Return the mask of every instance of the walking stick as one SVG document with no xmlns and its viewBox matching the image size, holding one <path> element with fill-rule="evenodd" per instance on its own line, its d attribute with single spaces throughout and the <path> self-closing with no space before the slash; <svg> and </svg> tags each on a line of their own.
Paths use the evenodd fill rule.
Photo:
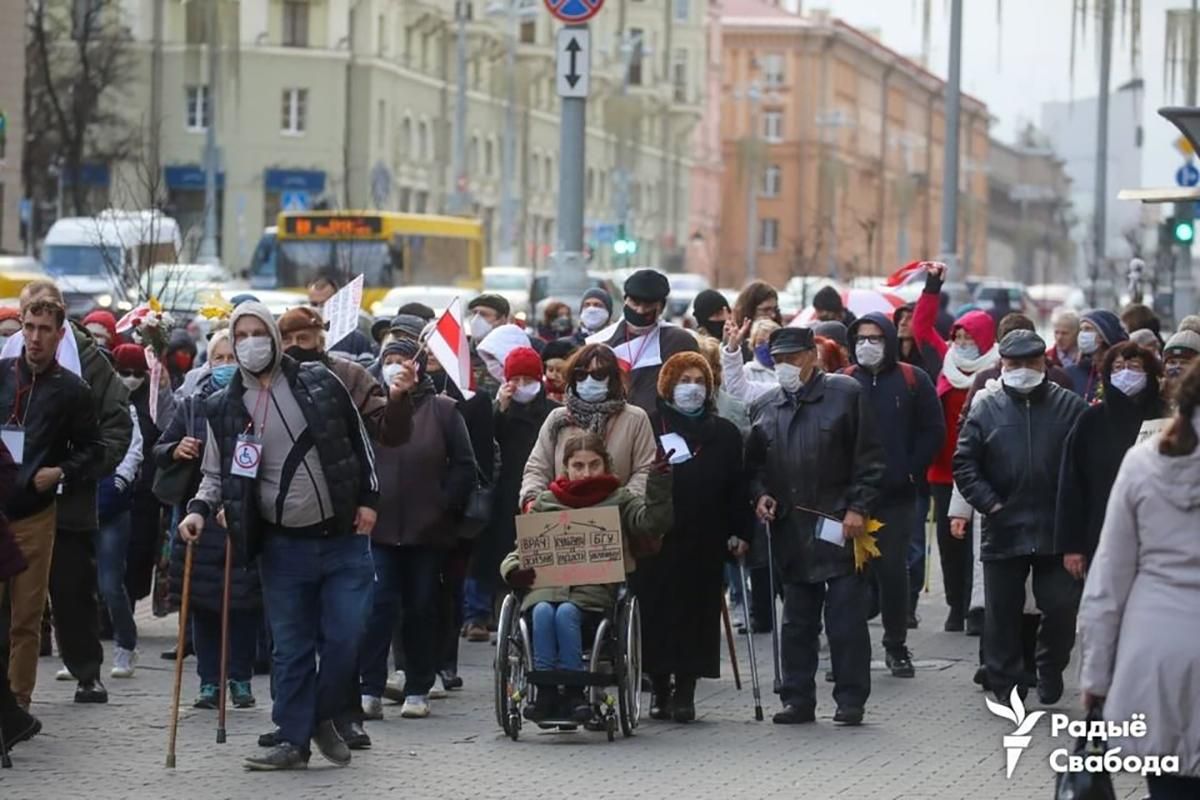
<svg viewBox="0 0 1200 800">
<path fill-rule="evenodd" d="M 775 586 L 775 570 L 773 558 L 773 545 L 771 529 L 771 522 L 764 522 L 767 542 L 767 552 L 770 598 L 771 625 L 774 672 L 774 680 L 773 689 L 775 694 L 779 694 L 781 690 L 781 663 L 779 633 L 776 604 L 777 597 Z"/>
<path fill-rule="evenodd" d="M 186 545 L 181 598 L 177 647 L 176 652 L 172 707 L 166 762 L 166 768 L 174 768 L 176 764 L 175 753 L 184 658 L 183 657 L 185 642 L 193 556 L 193 544 L 190 540 Z"/>
<path fill-rule="evenodd" d="M 743 602 L 742 607 L 747 639 L 750 664 L 753 697 L 755 706 L 755 721 L 763 721 L 763 716 L 758 671 L 748 603 Z M 744 559 L 739 559 L 738 563 L 741 586 L 746 587 L 746 577 Z"/>
<path fill-rule="evenodd" d="M 11 769 L 13 765 L 7 747 L 4 737 L 2 727 L 0 727 L 0 768 Z"/>
<path fill-rule="evenodd" d="M 734 637 L 727 603 L 723 592 L 721 598 L 721 604 L 722 618 L 733 672 L 735 681 L 735 687 L 739 692 L 742 688 L 738 662 L 736 654 Z"/>
<path fill-rule="evenodd" d="M 227 699 L 229 644 L 229 608 L 231 600 L 231 590 L 232 550 L 231 536 L 227 532 L 225 538 L 225 554 L 223 591 L 221 615 L 221 642 L 218 720 L 216 736 L 216 743 L 226 743 L 226 703 Z"/>
</svg>

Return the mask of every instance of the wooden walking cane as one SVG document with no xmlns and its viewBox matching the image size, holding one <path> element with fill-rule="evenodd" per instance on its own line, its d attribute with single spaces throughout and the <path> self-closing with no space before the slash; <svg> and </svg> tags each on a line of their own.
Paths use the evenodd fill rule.
<svg viewBox="0 0 1200 800">
<path fill-rule="evenodd" d="M 175 755 L 184 655 L 193 555 L 193 542 L 189 541 L 186 545 L 179 617 L 179 628 L 176 652 L 172 707 L 166 762 L 166 768 L 174 768 L 176 764 Z"/>
<path fill-rule="evenodd" d="M 735 679 L 735 688 L 740 691 L 742 687 L 738 662 L 736 654 L 734 637 L 727 603 L 724 595 L 722 592 L 721 601 L 722 619 L 723 621 L 733 674 Z"/>
<path fill-rule="evenodd" d="M 221 615 L 221 642 L 218 720 L 216 739 L 216 743 L 226 743 L 226 707 L 228 678 L 229 616 L 231 596 L 232 546 L 231 536 L 226 531 L 223 593 Z"/>
</svg>

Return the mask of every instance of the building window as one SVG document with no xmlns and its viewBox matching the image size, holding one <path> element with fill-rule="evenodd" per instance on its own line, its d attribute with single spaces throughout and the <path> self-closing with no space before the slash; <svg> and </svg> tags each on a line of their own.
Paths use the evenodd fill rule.
<svg viewBox="0 0 1200 800">
<path fill-rule="evenodd" d="M 387 50 L 386 19 L 385 15 L 379 15 L 378 20 L 378 24 L 377 37 L 378 35 L 377 45 L 378 55 L 382 56 L 386 54 Z"/>
<path fill-rule="evenodd" d="M 384 147 L 386 139 L 386 100 L 380 99 L 377 103 L 377 146 L 382 149 Z"/>
<path fill-rule="evenodd" d="M 632 50 L 629 56 L 628 81 L 629 86 L 643 86 L 644 43 L 645 33 L 641 28 L 630 28 L 629 43 Z"/>
<path fill-rule="evenodd" d="M 412 129 L 412 122 L 409 117 L 405 117 L 401 124 L 400 141 L 400 160 L 407 161 L 411 161 L 413 156 L 412 149 L 413 144 Z"/>
<path fill-rule="evenodd" d="M 761 196 L 765 198 L 774 198 L 779 196 L 781 190 L 782 174 L 782 170 L 779 165 L 773 164 L 767 166 L 763 173 L 763 182 Z"/>
<path fill-rule="evenodd" d="M 761 133 L 762 137 L 766 142 L 773 143 L 778 143 L 783 141 L 783 111 L 776 109 L 764 111 L 762 117 Z"/>
<path fill-rule="evenodd" d="M 760 250 L 767 252 L 775 252 L 778 248 L 779 223 L 778 219 L 762 219 L 760 225 L 758 246 Z"/>
<path fill-rule="evenodd" d="M 536 44 L 537 38 L 537 26 L 535 20 L 522 20 L 520 24 L 519 39 L 520 43 L 529 45 Z"/>
<path fill-rule="evenodd" d="M 186 86 L 186 127 L 188 131 L 197 132 L 205 131 L 210 123 L 208 94 L 208 85 Z"/>
<path fill-rule="evenodd" d="M 305 0 L 283 0 L 283 34 L 282 45 L 290 47 L 307 47 L 309 40 L 309 3 Z"/>
<path fill-rule="evenodd" d="M 417 148 L 417 158 L 420 163 L 425 163 L 428 159 L 428 123 L 424 120 L 418 123 Z"/>
<path fill-rule="evenodd" d="M 282 94 L 282 114 L 281 129 L 282 133 L 290 135 L 302 135 L 306 130 L 307 100 L 308 89 L 285 89 Z"/>
<path fill-rule="evenodd" d="M 493 139 L 489 137 L 485 140 L 484 149 L 485 157 L 484 172 L 486 176 L 491 177 L 494 173 L 494 154 L 495 144 Z"/>
<path fill-rule="evenodd" d="M 777 53 L 763 54 L 758 59 L 758 64 L 762 74 L 765 85 L 769 88 L 777 88 L 783 85 L 785 81 L 785 64 L 784 55 Z"/>
<path fill-rule="evenodd" d="M 207 42 L 207 16 L 208 6 L 196 0 L 186 3 L 185 38 L 187 44 L 202 44 Z"/>
<path fill-rule="evenodd" d="M 688 67 L 688 49 L 680 48 L 675 50 L 672 62 L 672 78 L 674 101 L 680 103 L 686 103 L 689 99 L 688 87 L 689 82 Z"/>
<path fill-rule="evenodd" d="M 674 0 L 674 16 L 677 21 L 686 22 L 689 18 L 690 3 L 689 0 Z"/>
</svg>

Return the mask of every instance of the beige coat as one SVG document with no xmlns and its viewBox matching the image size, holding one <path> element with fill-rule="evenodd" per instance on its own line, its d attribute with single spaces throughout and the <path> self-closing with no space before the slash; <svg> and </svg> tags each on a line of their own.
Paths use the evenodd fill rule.
<svg viewBox="0 0 1200 800">
<path fill-rule="evenodd" d="M 656 457 L 657 444 L 647 413 L 638 407 L 628 403 L 623 410 L 610 419 L 604 436 L 613 462 L 612 472 L 633 494 L 644 497 L 647 477 L 646 470 Z M 566 408 L 556 408 L 547 417 L 525 466 L 520 492 L 521 507 L 545 490 L 556 476 L 565 472 L 562 462 L 566 442 L 572 435 L 585 432 L 577 426 L 567 425 L 552 435 L 556 422 L 567 415 Z"/>
<path fill-rule="evenodd" d="M 1082 655 L 1081 689 L 1107 698 L 1103 714 L 1108 721 L 1125 722 L 1135 713 L 1145 714 L 1147 735 L 1138 739 L 1109 740 L 1108 747 L 1123 747 L 1122 755 L 1179 755 L 1181 775 L 1200 777 L 1200 450 L 1186 457 L 1171 458 L 1158 453 L 1159 435 L 1128 450 L 1111 493 L 1097 552 L 1088 573 L 1078 617 Z"/>
</svg>

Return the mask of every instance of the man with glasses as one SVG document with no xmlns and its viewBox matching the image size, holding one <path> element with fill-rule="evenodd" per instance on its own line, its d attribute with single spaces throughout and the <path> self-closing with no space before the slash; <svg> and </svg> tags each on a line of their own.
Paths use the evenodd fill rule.
<svg viewBox="0 0 1200 800">
<path fill-rule="evenodd" d="M 923 370 L 899 361 L 899 339 L 895 325 L 882 313 L 869 313 L 855 322 L 849 329 L 851 367 L 845 372 L 858 381 L 873 412 L 884 452 L 886 469 L 879 499 L 872 515 L 885 524 L 877 539 L 882 556 L 871 564 L 871 573 L 878 588 L 879 606 L 882 615 L 887 666 L 894 677 L 911 678 L 916 674 L 906 643 L 910 593 L 907 556 L 911 538 L 917 529 L 916 506 L 918 484 L 940 448 L 945 435 L 945 425 L 933 383 Z"/>
</svg>

